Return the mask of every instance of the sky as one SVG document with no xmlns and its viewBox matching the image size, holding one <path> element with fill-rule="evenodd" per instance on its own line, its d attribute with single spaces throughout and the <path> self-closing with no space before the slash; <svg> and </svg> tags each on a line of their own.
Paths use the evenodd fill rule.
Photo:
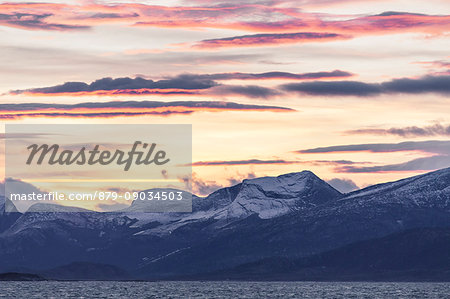
<svg viewBox="0 0 450 299">
<path fill-rule="evenodd" d="M 236 1 L 232 0 L 156 1 L 18 1 L 0 2 L 0 119 L 5 124 L 192 124 L 192 192 L 202 195 L 249 178 L 310 170 L 342 191 L 398 179 L 450 166 L 450 123 L 448 116 L 450 105 L 450 3 L 445 0 L 414 1 L 398 0 L 301 0 L 297 1 L 269 0 Z"/>
</svg>

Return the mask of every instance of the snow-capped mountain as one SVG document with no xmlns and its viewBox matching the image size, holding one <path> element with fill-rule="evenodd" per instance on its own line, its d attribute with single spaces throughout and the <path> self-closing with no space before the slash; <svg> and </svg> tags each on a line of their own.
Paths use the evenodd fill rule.
<svg viewBox="0 0 450 299">
<path fill-rule="evenodd" d="M 8 199 L 1 195 L 0 196 L 0 233 L 7 229 L 19 218 L 20 214 L 12 203 Z"/>
<path fill-rule="evenodd" d="M 346 201 L 351 200 L 361 204 L 367 203 L 373 201 L 381 203 L 408 205 L 412 207 L 434 208 L 448 210 L 450 209 L 450 170 L 449 168 L 401 180 L 391 183 L 387 183 L 371 186 L 364 189 L 350 193 L 345 198 Z"/>
<path fill-rule="evenodd" d="M 193 196 L 193 213 L 142 213 L 147 203 L 135 201 L 129 208 L 117 213 L 99 213 L 76 210 L 45 212 L 37 205 L 22 215 L 0 235 L 0 270 L 21 267 L 44 269 L 80 261 L 103 263 L 117 266 L 144 278 L 197 273 L 219 270 L 273 256 L 294 258 L 316 254 L 362 240 L 377 238 L 409 229 L 424 227 L 450 227 L 450 168 L 391 183 L 381 184 L 343 195 L 309 171 L 278 176 L 250 179 L 231 187 L 221 189 L 204 198 Z"/>
<path fill-rule="evenodd" d="M 138 213 L 134 215 L 139 221 L 134 227 L 156 221 L 166 225 L 153 227 L 139 232 L 139 234 L 151 234 L 158 235 L 167 234 L 184 225 L 197 221 L 213 220 L 216 227 L 221 224 L 227 224 L 255 215 L 262 219 L 268 219 L 281 216 L 292 212 L 304 210 L 339 198 L 343 195 L 309 171 L 287 174 L 276 177 L 265 177 L 245 180 L 241 183 L 231 187 L 221 189 L 204 198 L 192 195 L 193 213 L 182 213 L 146 214 Z M 124 210 L 127 212 L 141 212 L 146 210 L 147 202 L 135 201 L 130 208 Z"/>
<path fill-rule="evenodd" d="M 237 191 L 235 196 L 227 196 L 221 192 L 210 195 L 206 200 L 216 202 L 218 207 L 217 212 L 214 216 L 215 219 L 226 218 L 230 219 L 237 218 L 245 218 L 253 214 L 257 214 L 260 219 L 267 219 L 284 215 L 294 211 L 303 210 L 309 208 L 340 198 L 341 194 L 336 190 L 309 171 L 304 171 L 299 173 L 292 173 L 283 175 L 276 177 L 265 177 L 245 180 L 240 184 L 234 187 Z M 227 187 L 226 193 L 231 194 Z"/>
</svg>

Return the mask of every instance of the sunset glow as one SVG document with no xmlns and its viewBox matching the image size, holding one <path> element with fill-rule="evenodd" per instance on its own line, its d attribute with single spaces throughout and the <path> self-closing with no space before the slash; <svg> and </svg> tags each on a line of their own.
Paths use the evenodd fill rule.
<svg viewBox="0 0 450 299">
<path fill-rule="evenodd" d="M 257 0 L 244 4 L 238 1 L 148 1 L 33 1 L 29 2 L 11 1 L 0 4 L 0 118 L 4 123 L 193 124 L 193 191 L 201 195 L 243 179 L 268 175 L 276 175 L 308 169 L 325 179 L 352 180 L 359 188 L 450 166 L 450 122 L 448 115 L 450 104 L 450 4 L 443 0 L 412 1 L 404 8 L 405 1 L 347 1 L 343 0 L 311 1 Z"/>
</svg>

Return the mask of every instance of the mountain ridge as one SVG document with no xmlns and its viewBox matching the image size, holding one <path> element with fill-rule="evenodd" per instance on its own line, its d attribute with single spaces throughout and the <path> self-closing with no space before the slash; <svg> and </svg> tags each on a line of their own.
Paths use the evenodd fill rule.
<svg viewBox="0 0 450 299">
<path fill-rule="evenodd" d="M 31 212 L 22 214 L 12 225 L 0 235 L 0 271 L 18 268 L 43 269 L 54 268 L 80 261 L 115 266 L 143 279 L 156 279 L 218 271 L 276 256 L 291 259 L 296 259 L 319 254 L 361 241 L 378 238 L 410 229 L 425 227 L 450 227 L 450 168 L 403 180 L 370 187 L 347 194 L 342 194 L 308 171 L 270 177 L 250 179 L 236 185 L 218 190 L 203 198 L 193 196 L 193 213 L 141 213 L 134 211 L 124 211 L 112 213 L 59 213 Z"/>
</svg>

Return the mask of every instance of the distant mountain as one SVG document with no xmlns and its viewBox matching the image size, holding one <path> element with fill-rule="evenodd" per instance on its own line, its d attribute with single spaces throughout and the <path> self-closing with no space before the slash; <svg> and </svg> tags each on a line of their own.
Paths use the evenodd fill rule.
<svg viewBox="0 0 450 299">
<path fill-rule="evenodd" d="M 8 199 L 3 196 L 0 195 L 0 233 L 6 230 L 7 229 L 20 217 L 20 213 L 16 210 L 14 205 Z"/>
<path fill-rule="evenodd" d="M 221 189 L 207 197 L 206 202 L 210 202 L 217 207 L 213 210 L 217 212 L 214 218 L 229 219 L 241 219 L 255 214 L 262 219 L 266 219 L 278 217 L 286 214 L 311 208 L 342 197 L 342 194 L 309 171 L 304 171 L 299 173 L 292 173 L 283 175 L 276 177 L 267 177 L 244 180 L 242 183 L 230 188 Z"/>
<path fill-rule="evenodd" d="M 220 280 L 348 280 L 394 280 L 398 281 L 415 280 L 450 281 L 450 227 L 448 228 L 425 228 L 409 230 L 384 237 L 355 243 L 327 252 L 299 259 L 291 259 L 283 257 L 273 257 L 221 271 L 188 277 L 183 279 Z"/>
<path fill-rule="evenodd" d="M 149 192 L 153 192 L 153 194 L 163 194 L 160 192 L 164 192 L 167 194 L 171 193 L 178 197 L 179 192 L 184 200 L 179 201 L 177 200 L 140 200 L 141 199 L 134 200 L 130 206 L 124 209 L 116 212 L 132 213 L 136 213 L 140 214 L 145 213 L 163 213 L 171 216 L 171 218 L 178 216 L 178 218 L 188 212 L 191 212 L 192 208 L 192 203 L 190 199 L 194 200 L 198 199 L 198 197 L 188 192 L 175 189 L 171 188 L 155 188 L 151 189 L 140 191 L 140 193 L 143 193 L 143 197 L 139 193 L 138 197 L 139 198 L 147 198 Z"/>
<path fill-rule="evenodd" d="M 66 280 L 125 280 L 130 279 L 130 275 L 124 270 L 115 266 L 102 264 L 82 262 L 75 262 L 68 265 L 61 266 L 41 272 L 40 275 L 47 278 L 51 279 Z"/>
<path fill-rule="evenodd" d="M 146 222 L 158 221 L 165 225 L 140 231 L 139 235 L 168 235 L 179 228 L 194 223 L 214 222 L 212 228 L 216 228 L 251 217 L 256 216 L 261 219 L 268 219 L 280 217 L 298 211 L 303 211 L 320 205 L 326 202 L 336 200 L 343 195 L 309 171 L 304 171 L 299 173 L 292 173 L 274 177 L 265 177 L 245 180 L 241 183 L 231 187 L 221 189 L 204 198 L 193 196 L 193 213 L 173 213 L 144 215 L 136 215 L 142 225 Z M 133 208 L 135 201 L 131 209 L 138 212 Z M 144 206 L 145 203 L 138 203 Z"/>
<path fill-rule="evenodd" d="M 0 214 L 19 213 L 15 206 L 14 205 L 9 199 L 2 195 L 0 195 Z"/>
<path fill-rule="evenodd" d="M 139 278 L 156 279 L 210 272 L 216 272 L 269 258 L 296 260 L 322 254 L 358 242 L 379 238 L 413 229 L 426 228 L 432 229 L 450 227 L 450 168 L 390 183 L 381 184 L 343 195 L 309 171 L 270 177 L 250 179 L 231 187 L 221 189 L 204 198 L 193 195 L 192 213 L 143 213 L 149 203 L 144 201 L 134 201 L 131 207 L 116 213 L 103 213 L 37 204 L 17 219 L 0 235 L 0 271 L 10 271 L 24 268 L 42 271 L 81 261 L 118 267 Z M 422 237 L 416 234 L 419 243 Z"/>
<path fill-rule="evenodd" d="M 195 238 L 199 229 L 205 237 L 168 255 L 152 261 L 140 270 L 143 275 L 150 274 L 171 275 L 174 271 L 187 274 L 199 272 L 206 269 L 222 269 L 268 257 L 277 256 L 293 258 L 308 256 L 341 247 L 358 241 L 381 237 L 409 229 L 424 227 L 450 227 L 450 168 L 408 179 L 367 188 L 347 195 L 331 199 L 323 203 L 303 209 L 298 209 L 278 217 L 263 219 L 255 213 L 238 221 L 223 222 L 209 218 L 203 221 L 201 227 L 199 222 L 187 224 L 172 232 L 171 237 L 176 238 L 188 237 Z"/>
<path fill-rule="evenodd" d="M 0 273 L 0 281 L 43 281 L 47 279 L 35 274 L 21 273 L 9 272 L 7 273 Z"/>
<path fill-rule="evenodd" d="M 0 234 L 0 271 L 30 268 L 38 271 L 67 264 L 76 261 L 84 260 L 86 254 L 95 247 L 106 248 L 112 239 L 124 237 L 130 233 L 129 226 L 136 221 L 124 215 L 105 213 L 99 213 L 77 208 L 38 203 L 32 206 L 29 211 L 21 215 L 7 230 Z"/>
</svg>

